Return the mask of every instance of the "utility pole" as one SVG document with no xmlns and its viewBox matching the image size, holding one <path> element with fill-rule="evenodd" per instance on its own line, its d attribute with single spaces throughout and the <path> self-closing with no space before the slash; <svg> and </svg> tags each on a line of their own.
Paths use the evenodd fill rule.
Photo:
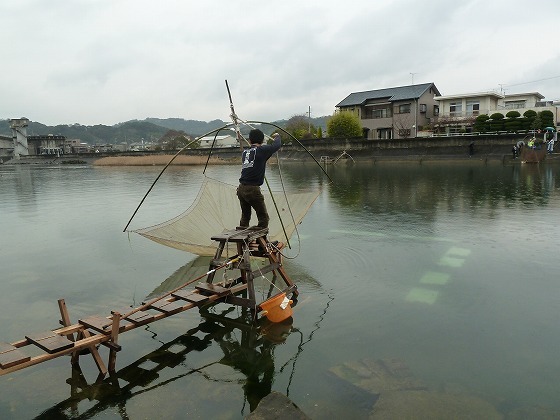
<svg viewBox="0 0 560 420">
<path fill-rule="evenodd" d="M 310 133 L 311 119 L 311 109 L 309 105 L 308 112 L 308 133 Z"/>
<path fill-rule="evenodd" d="M 418 73 L 416 73 L 410 72 L 411 77 L 412 81 L 412 83 L 410 84 L 414 85 L 414 75 Z"/>
</svg>

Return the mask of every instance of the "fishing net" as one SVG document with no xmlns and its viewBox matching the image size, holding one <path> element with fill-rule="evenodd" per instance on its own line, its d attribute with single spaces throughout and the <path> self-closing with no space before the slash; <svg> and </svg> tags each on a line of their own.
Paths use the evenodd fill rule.
<svg viewBox="0 0 560 420">
<path fill-rule="evenodd" d="M 241 213 L 239 202 L 236 193 L 236 187 L 210 178 L 206 177 L 194 202 L 185 212 L 165 222 L 133 231 L 160 244 L 199 255 L 214 255 L 218 243 L 210 238 L 226 230 L 231 230 L 238 226 Z M 286 242 L 286 238 L 291 236 L 319 194 L 319 191 L 294 193 L 287 196 L 282 192 L 273 192 L 272 197 L 266 188 L 262 188 L 263 193 L 270 218 L 268 239 L 272 241 L 276 240 Z M 253 211 L 252 223 L 256 224 L 256 216 Z M 277 207 L 279 215 L 275 213 Z"/>
</svg>

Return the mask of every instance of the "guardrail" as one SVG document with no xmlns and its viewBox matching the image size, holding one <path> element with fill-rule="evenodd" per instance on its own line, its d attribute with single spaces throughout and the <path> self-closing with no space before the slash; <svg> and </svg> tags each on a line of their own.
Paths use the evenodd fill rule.
<svg viewBox="0 0 560 420">
<path fill-rule="evenodd" d="M 526 135 L 535 134 L 535 132 L 530 130 L 518 130 L 516 131 L 495 131 L 483 132 L 449 133 L 432 133 L 429 137 L 447 137 L 468 136 L 466 137 L 473 136 L 499 135 Z"/>
</svg>

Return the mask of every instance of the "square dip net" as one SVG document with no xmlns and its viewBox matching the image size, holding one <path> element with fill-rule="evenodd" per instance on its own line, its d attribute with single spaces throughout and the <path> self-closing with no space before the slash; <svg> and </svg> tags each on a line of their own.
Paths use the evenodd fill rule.
<svg viewBox="0 0 560 420">
<path fill-rule="evenodd" d="M 193 204 L 183 213 L 165 222 L 152 226 L 133 231 L 154 241 L 167 246 L 199 255 L 214 255 L 217 244 L 210 238 L 226 230 L 234 230 L 239 223 L 241 212 L 235 186 L 206 177 Z M 296 228 L 320 193 L 320 191 L 294 193 L 285 195 L 282 191 L 273 192 L 273 196 L 263 187 L 262 191 L 270 218 L 268 240 L 272 241 L 276 240 L 284 242 L 291 237 Z M 253 210 L 252 223 L 256 224 L 256 216 Z M 230 252 L 235 253 L 235 249 L 232 245 Z"/>
</svg>

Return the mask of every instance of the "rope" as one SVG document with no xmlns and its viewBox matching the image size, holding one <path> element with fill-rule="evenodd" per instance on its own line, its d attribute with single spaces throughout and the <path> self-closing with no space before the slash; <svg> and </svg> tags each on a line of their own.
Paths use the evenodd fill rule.
<svg viewBox="0 0 560 420">
<path fill-rule="evenodd" d="M 294 224 L 294 228 L 298 241 L 298 250 L 295 256 L 290 258 L 294 259 L 298 257 L 301 251 L 301 240 L 296 222 L 290 205 L 288 200 L 283 177 L 282 170 L 279 157 L 277 157 L 279 173 L 280 181 L 289 212 L 292 219 L 292 223 Z M 283 256 L 284 256 L 277 247 L 276 246 L 276 250 Z M 291 248 L 288 241 L 288 246 L 291 250 Z"/>
</svg>

